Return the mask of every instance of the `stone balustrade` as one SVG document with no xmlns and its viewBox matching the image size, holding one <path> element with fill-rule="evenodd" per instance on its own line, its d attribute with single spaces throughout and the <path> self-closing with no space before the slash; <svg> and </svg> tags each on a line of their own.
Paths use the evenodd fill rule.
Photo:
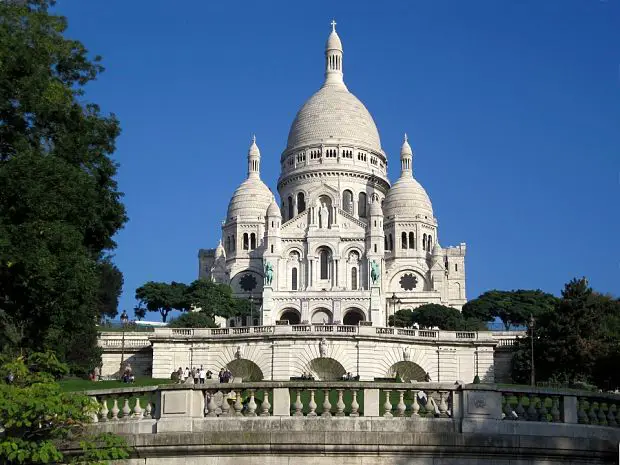
<svg viewBox="0 0 620 465">
<path fill-rule="evenodd" d="M 283 335 L 298 334 L 335 335 L 355 335 L 379 337 L 400 337 L 410 339 L 448 341 L 462 341 L 493 340 L 493 333 L 489 332 L 429 330 L 419 329 L 369 326 L 337 325 L 316 325 L 312 324 L 284 325 L 277 324 L 272 326 L 257 326 L 233 328 L 156 328 L 152 334 L 151 339 L 200 338 L 216 338 L 220 337 L 227 338 L 238 336 L 244 338 L 254 335 Z"/>
<path fill-rule="evenodd" d="M 165 385 L 157 387 L 135 387 L 107 390 L 86 391 L 98 406 L 97 422 L 160 419 L 176 415 L 208 418 L 269 416 L 326 417 L 370 417 L 428 419 L 456 419 L 484 417 L 505 422 L 528 422 L 582 424 L 619 428 L 620 424 L 620 395 L 517 386 L 506 388 L 497 385 L 432 383 L 397 383 L 346 381 L 328 382 L 293 381 L 289 382 L 225 383 L 214 382 L 194 385 Z"/>
<path fill-rule="evenodd" d="M 289 381 L 280 382 L 185 384 L 154 387 L 134 387 L 86 392 L 99 407 L 93 428 L 126 435 L 136 454 L 127 464 L 161 465 L 179 460 L 192 465 L 212 461 L 228 464 L 277 463 L 336 463 L 346 455 L 350 463 L 379 465 L 410 463 L 429 465 L 495 463 L 507 465 L 519 456 L 519 463 L 530 465 L 555 464 L 599 464 L 616 463 L 620 430 L 618 418 L 619 395 L 578 391 L 481 384 Z"/>
</svg>

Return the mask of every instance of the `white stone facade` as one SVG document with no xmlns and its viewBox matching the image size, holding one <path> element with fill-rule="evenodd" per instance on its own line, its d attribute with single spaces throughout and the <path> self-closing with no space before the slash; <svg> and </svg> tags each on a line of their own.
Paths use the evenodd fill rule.
<svg viewBox="0 0 620 465">
<path fill-rule="evenodd" d="M 278 183 L 280 204 L 260 178 L 260 152 L 254 139 L 248 154 L 248 177 L 233 194 L 222 229 L 222 240 L 216 249 L 199 250 L 199 276 L 232 285 L 235 296 L 256 299 L 256 317 L 251 324 L 271 325 L 282 319 L 292 323 L 332 323 L 355 324 L 363 320 L 375 326 L 387 326 L 388 317 L 396 310 L 416 307 L 430 302 L 460 308 L 466 301 L 465 274 L 465 244 L 442 249 L 438 241 L 438 226 L 428 194 L 413 176 L 413 154 L 405 135 L 400 157 L 401 176 L 392 187 L 387 176 L 387 156 L 382 149 L 378 130 L 368 110 L 347 88 L 343 80 L 343 54 L 341 41 L 334 28 L 326 42 L 325 83 L 300 109 L 291 127 L 286 147 L 281 156 L 281 173 Z M 266 277 L 266 267 L 272 267 L 271 278 Z M 229 326 L 248 322 L 229 320 Z M 377 276 L 371 276 L 373 265 Z"/>
</svg>

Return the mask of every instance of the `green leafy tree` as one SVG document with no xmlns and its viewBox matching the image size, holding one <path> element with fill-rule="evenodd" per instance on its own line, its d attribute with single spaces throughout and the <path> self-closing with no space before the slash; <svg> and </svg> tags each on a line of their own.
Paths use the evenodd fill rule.
<svg viewBox="0 0 620 465">
<path fill-rule="evenodd" d="M 536 376 L 537 381 L 551 381 L 572 384 L 579 382 L 589 382 L 606 389 L 620 387 L 620 376 L 615 368 L 620 364 L 620 300 L 593 291 L 585 278 L 572 280 L 564 286 L 561 299 L 557 300 L 553 311 L 543 313 L 535 320 L 534 331 L 534 349 Z M 530 374 L 531 342 L 529 334 L 526 338 L 521 338 L 515 348 L 512 365 L 512 374 L 514 382 L 529 382 Z"/>
<path fill-rule="evenodd" d="M 95 406 L 89 397 L 79 394 L 62 392 L 54 377 L 60 372 L 67 372 L 68 368 L 62 365 L 54 355 L 49 353 L 43 354 L 32 353 L 27 360 L 23 358 L 0 360 L 0 431 L 0 463 L 10 465 L 61 463 L 100 464 L 106 463 L 110 460 L 121 460 L 129 457 L 128 449 L 125 439 L 109 433 L 97 434 L 93 433 L 87 428 L 95 411 Z M 72 448 L 71 456 L 63 454 L 63 449 Z M 48 373 L 46 369 L 51 369 L 55 374 Z"/>
<path fill-rule="evenodd" d="M 402 327 L 408 327 L 416 324 L 424 328 L 430 328 L 437 327 L 441 330 L 456 331 L 469 331 L 485 329 L 484 322 L 471 318 L 465 319 L 459 310 L 446 306 L 435 304 L 425 304 L 413 310 L 408 309 L 397 311 L 394 317 L 390 317 L 390 324 Z"/>
<path fill-rule="evenodd" d="M 100 354 L 97 348 L 96 322 L 100 309 L 101 257 L 115 246 L 113 236 L 127 220 L 115 178 L 117 166 L 111 158 L 120 129 L 116 117 L 101 114 L 99 107 L 85 99 L 84 86 L 103 71 L 99 57 L 90 58 L 85 47 L 78 41 L 65 38 L 67 20 L 48 11 L 51 2 L 44 0 L 26 0 L 18 2 L 0 2 L 0 154 L 0 341 L 8 351 L 54 349 L 61 360 L 69 362 L 74 372 L 85 372 L 99 363 Z"/>
<path fill-rule="evenodd" d="M 176 328 L 214 328 L 218 327 L 213 318 L 204 312 L 200 311 L 193 311 L 185 313 L 170 321 L 167 327 Z"/>
<path fill-rule="evenodd" d="M 135 297 L 139 302 L 137 313 L 144 314 L 143 309 L 152 312 L 159 312 L 162 318 L 162 322 L 166 322 L 169 313 L 174 310 L 185 311 L 190 308 L 190 303 L 187 296 L 187 285 L 182 283 L 174 282 L 169 283 L 149 281 L 142 286 L 136 289 Z"/>
<path fill-rule="evenodd" d="M 550 294 L 537 290 L 525 290 L 507 291 L 491 290 L 468 302 L 463 306 L 462 313 L 464 318 L 490 322 L 497 318 L 501 319 L 507 331 L 514 326 L 525 325 L 532 314 L 534 318 L 552 310 L 557 302 L 557 298 Z"/>
<path fill-rule="evenodd" d="M 106 257 L 98 262 L 99 287 L 98 290 L 98 312 L 100 319 L 107 318 L 115 318 L 118 314 L 118 305 L 124 280 L 121 272 L 112 262 L 110 257 Z"/>
</svg>

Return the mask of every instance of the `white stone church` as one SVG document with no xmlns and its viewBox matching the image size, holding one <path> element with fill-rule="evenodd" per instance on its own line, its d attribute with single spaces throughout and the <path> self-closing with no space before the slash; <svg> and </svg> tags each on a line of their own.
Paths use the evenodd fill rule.
<svg viewBox="0 0 620 465">
<path fill-rule="evenodd" d="M 217 248 L 199 250 L 200 277 L 231 285 L 236 297 L 251 298 L 256 304 L 255 318 L 249 325 L 272 325 L 287 321 L 291 324 L 333 324 L 387 326 L 388 317 L 400 309 L 413 308 L 430 302 L 460 309 L 466 301 L 465 276 L 465 244 L 444 248 L 440 247 L 438 223 L 429 196 L 414 176 L 414 155 L 405 135 L 400 154 L 400 176 L 392 185 L 387 175 L 388 156 L 382 148 L 378 129 L 370 113 L 361 101 L 348 90 L 343 78 L 343 46 L 333 23 L 325 48 L 325 79 L 320 89 L 304 103 L 291 125 L 286 146 L 280 157 L 281 171 L 277 186 L 280 203 L 260 178 L 261 154 L 254 138 L 247 156 L 247 177 L 233 193 L 222 228 L 222 238 Z M 249 323 L 231 319 L 226 326 L 237 326 Z"/>
</svg>

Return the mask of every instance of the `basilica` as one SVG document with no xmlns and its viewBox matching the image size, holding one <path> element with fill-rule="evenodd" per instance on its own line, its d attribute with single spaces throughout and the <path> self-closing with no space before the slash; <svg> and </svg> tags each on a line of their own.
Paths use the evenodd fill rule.
<svg viewBox="0 0 620 465">
<path fill-rule="evenodd" d="M 279 201 L 260 178 L 261 153 L 254 137 L 247 154 L 247 177 L 233 193 L 222 226 L 222 238 L 216 249 L 201 249 L 199 253 L 199 277 L 231 285 L 235 296 L 251 299 L 254 311 L 250 321 L 228 320 L 225 326 L 291 324 L 388 326 L 389 317 L 396 311 L 431 303 L 440 304 L 460 309 L 466 301 L 465 276 L 465 243 L 452 247 L 440 247 L 438 223 L 428 194 L 415 177 L 413 152 L 405 134 L 399 157 L 401 176 L 392 184 L 387 176 L 388 157 L 382 148 L 379 133 L 372 116 L 362 102 L 348 90 L 343 78 L 343 45 L 332 21 L 332 29 L 325 46 L 325 78 L 321 88 L 303 104 L 291 125 L 286 146 L 280 157 L 281 172 L 277 185 Z"/>
</svg>

